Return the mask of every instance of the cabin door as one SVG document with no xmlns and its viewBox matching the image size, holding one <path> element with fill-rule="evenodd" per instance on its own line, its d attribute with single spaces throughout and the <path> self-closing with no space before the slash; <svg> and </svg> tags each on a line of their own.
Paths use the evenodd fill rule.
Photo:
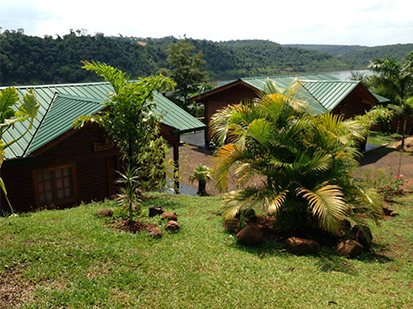
<svg viewBox="0 0 413 309">
<path fill-rule="evenodd" d="M 118 160 L 118 156 L 109 156 L 105 158 L 107 159 L 106 160 L 107 180 L 108 196 L 111 196 L 117 193 L 116 184 L 117 173 L 115 172 L 117 171 L 119 167 Z"/>
</svg>

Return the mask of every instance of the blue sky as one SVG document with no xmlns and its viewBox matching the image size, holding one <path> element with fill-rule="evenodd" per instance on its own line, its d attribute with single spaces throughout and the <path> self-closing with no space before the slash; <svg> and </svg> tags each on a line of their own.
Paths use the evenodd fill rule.
<svg viewBox="0 0 413 309">
<path fill-rule="evenodd" d="M 102 1 L 73 0 L 69 1 L 33 0 L 0 1 L 0 26 L 3 30 L 23 28 L 26 34 L 40 36 L 57 34 L 62 35 L 69 33 L 69 29 L 86 29 L 90 35 L 100 31 L 107 35 L 121 35 L 146 37 L 181 36 L 218 41 L 236 39 L 265 39 L 284 44 L 354 44 L 371 46 L 404 43 L 413 43 L 413 0 L 379 1 L 364 0 L 328 1 L 321 0 L 303 1 L 263 1 L 257 0 L 219 1 L 215 0 L 203 1 L 164 0 L 150 1 L 133 0 Z"/>
</svg>

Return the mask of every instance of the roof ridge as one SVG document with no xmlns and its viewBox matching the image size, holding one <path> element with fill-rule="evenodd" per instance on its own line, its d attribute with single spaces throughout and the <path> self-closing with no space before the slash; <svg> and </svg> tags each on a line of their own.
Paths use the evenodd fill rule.
<svg viewBox="0 0 413 309">
<path fill-rule="evenodd" d="M 349 80 L 301 80 L 301 79 L 298 81 L 305 83 L 358 83 L 361 81 Z"/>
<path fill-rule="evenodd" d="M 300 73 L 298 74 L 284 74 L 286 75 L 281 74 L 269 76 L 264 76 L 248 77 L 244 77 L 240 78 L 241 80 L 260 79 L 282 78 L 283 78 L 307 76 L 316 76 L 331 75 L 328 73 Z"/>
<path fill-rule="evenodd" d="M 66 94 L 58 92 L 56 92 L 56 96 L 75 100 L 88 102 L 93 103 L 100 104 L 106 101 L 103 100 L 99 100 L 99 99 L 83 97 Z"/>
<path fill-rule="evenodd" d="M 51 84 L 31 85 L 24 85 L 12 86 L 14 85 L 6 86 L 0 86 L 0 89 L 12 87 L 17 89 L 32 88 L 38 88 L 36 89 L 43 88 L 57 87 L 74 86 L 81 86 L 98 85 L 109 84 L 109 82 L 90 82 L 88 83 L 73 83 L 55 84 Z"/>
<path fill-rule="evenodd" d="M 306 88 L 300 80 L 297 80 L 297 83 L 300 84 L 303 89 L 312 97 L 327 111 L 329 110 L 321 103 L 321 101 L 316 97 L 315 96 L 315 95 Z"/>
</svg>

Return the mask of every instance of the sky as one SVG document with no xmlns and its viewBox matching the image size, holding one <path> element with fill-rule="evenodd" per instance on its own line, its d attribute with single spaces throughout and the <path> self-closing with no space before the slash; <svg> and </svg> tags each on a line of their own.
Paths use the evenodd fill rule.
<svg viewBox="0 0 413 309">
<path fill-rule="evenodd" d="M 77 0 L 64 1 L 48 0 L 1 0 L 0 5 L 0 27 L 11 30 L 24 29 L 25 34 L 39 36 L 68 34 L 70 29 L 86 29 L 88 34 L 103 33 L 107 36 L 116 35 L 157 38 L 166 36 L 187 37 L 217 41 L 244 39 L 260 39 L 269 40 L 282 44 L 334 44 L 375 46 L 402 43 L 413 43 L 413 0 L 378 1 L 368 0 L 343 0 L 339 1 L 309 0 L 280 1 L 244 0 L 233 1 L 215 0 L 202 1 L 168 0 L 139 0 L 129 1 L 125 0 L 99 1 Z"/>
</svg>

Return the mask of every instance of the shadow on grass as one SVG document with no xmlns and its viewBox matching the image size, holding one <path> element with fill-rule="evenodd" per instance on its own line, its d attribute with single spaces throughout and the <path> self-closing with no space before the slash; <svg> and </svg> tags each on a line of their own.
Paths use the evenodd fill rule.
<svg viewBox="0 0 413 309">
<path fill-rule="evenodd" d="M 396 151 L 395 149 L 387 147 L 382 147 L 384 148 L 379 148 L 372 151 L 364 155 L 360 161 L 360 165 L 362 166 L 371 164 L 376 162 L 390 153 Z"/>
</svg>

